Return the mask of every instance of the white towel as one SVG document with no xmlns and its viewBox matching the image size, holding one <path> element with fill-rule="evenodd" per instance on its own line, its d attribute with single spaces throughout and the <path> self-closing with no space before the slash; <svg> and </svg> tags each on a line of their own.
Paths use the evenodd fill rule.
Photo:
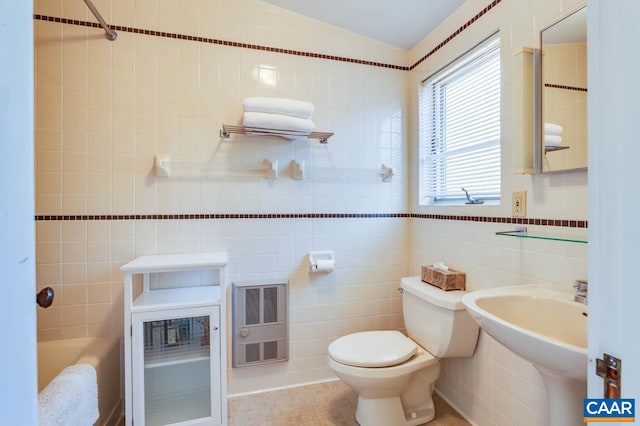
<svg viewBox="0 0 640 426">
<path fill-rule="evenodd" d="M 308 102 L 285 98 L 265 97 L 251 97 L 243 99 L 243 107 L 245 112 L 257 112 L 277 114 L 287 115 L 304 119 L 309 119 L 312 117 L 314 110 L 314 105 Z"/>
<path fill-rule="evenodd" d="M 544 134 L 547 135 L 554 135 L 561 136 L 563 131 L 563 127 L 557 124 L 544 122 Z"/>
<path fill-rule="evenodd" d="M 309 119 L 304 119 L 286 115 L 254 112 L 245 112 L 243 115 L 243 126 L 258 133 L 262 130 L 271 134 L 274 130 L 279 130 L 283 133 L 288 133 L 302 136 L 307 135 L 315 128 L 315 124 Z"/>
<path fill-rule="evenodd" d="M 39 426 L 92 426 L 99 417 L 97 380 L 96 369 L 90 364 L 76 364 L 66 368 L 53 379 L 39 394 Z"/>
<path fill-rule="evenodd" d="M 562 141 L 562 137 L 557 135 L 551 135 L 545 134 L 544 137 L 544 145 L 547 146 L 556 146 L 560 145 Z"/>
</svg>

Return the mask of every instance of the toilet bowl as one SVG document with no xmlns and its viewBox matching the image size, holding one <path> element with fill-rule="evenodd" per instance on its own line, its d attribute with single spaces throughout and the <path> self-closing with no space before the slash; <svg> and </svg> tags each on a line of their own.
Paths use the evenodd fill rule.
<svg viewBox="0 0 640 426">
<path fill-rule="evenodd" d="M 417 425 L 425 423 L 433 419 L 435 412 L 431 398 L 425 397 L 431 393 L 440 371 L 439 360 L 398 331 L 372 331 L 351 334 L 338 339 L 330 345 L 329 366 L 337 376 L 355 390 L 358 394 L 356 418 L 361 425 Z M 414 347 L 409 359 L 403 360 L 398 357 L 388 356 L 389 352 L 396 352 L 394 344 L 403 340 Z M 378 366 L 363 366 L 367 362 L 360 362 L 362 366 L 354 365 L 363 359 L 357 353 L 374 358 L 376 353 L 380 353 Z M 342 352 L 347 348 L 351 348 L 355 353 L 349 364 L 344 362 L 344 357 L 334 355 Z M 371 349 L 386 343 L 387 355 Z M 332 356 L 339 358 L 342 362 L 335 360 Z"/>
<path fill-rule="evenodd" d="M 403 311 L 408 337 L 398 331 L 371 331 L 355 333 L 338 338 L 328 346 L 328 364 L 335 375 L 359 393 L 355 417 L 361 426 L 416 425 L 424 424 L 435 417 L 432 393 L 440 371 L 440 359 L 446 357 L 471 356 L 476 345 L 479 328 L 467 313 L 461 301 L 464 291 L 444 291 L 424 283 L 417 276 L 401 279 L 403 299 Z"/>
</svg>

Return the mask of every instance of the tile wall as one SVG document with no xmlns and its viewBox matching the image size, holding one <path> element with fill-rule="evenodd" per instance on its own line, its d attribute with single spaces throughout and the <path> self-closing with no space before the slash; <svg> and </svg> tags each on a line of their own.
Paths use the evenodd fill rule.
<svg viewBox="0 0 640 426">
<path fill-rule="evenodd" d="M 230 370 L 229 394 L 325 379 L 331 374 L 326 366 L 326 347 L 333 338 L 358 330 L 402 328 L 400 299 L 396 290 L 398 279 L 408 273 L 407 220 L 398 214 L 406 212 L 406 71 L 368 63 L 402 64 L 405 52 L 283 11 L 256 0 L 139 0 L 135 2 L 96 1 L 97 9 L 119 30 L 116 42 L 107 41 L 102 30 L 77 24 L 94 21 L 81 1 L 37 1 L 36 38 L 37 286 L 53 286 L 59 298 L 52 309 L 38 311 L 39 340 L 123 334 L 123 287 L 119 266 L 142 254 L 227 250 L 229 254 L 229 281 L 290 280 L 291 361 L 281 364 Z M 289 142 L 270 137 L 234 135 L 228 139 L 218 137 L 221 124 L 240 124 L 243 97 L 276 95 L 314 102 L 316 129 L 335 133 L 327 145 L 312 141 Z M 331 274 L 309 275 L 306 256 L 310 250 L 334 250 L 338 268 Z M 160 152 L 171 155 L 171 176 L 155 177 L 154 156 Z M 265 159 L 278 161 L 279 178 L 269 181 L 257 170 Z M 308 175 L 302 181 L 291 179 L 291 160 L 304 162 Z M 383 163 L 398 168 L 392 182 L 382 182 L 377 170 Z M 283 48 L 311 52 L 313 56 L 272 51 Z M 328 54 L 358 60 L 328 59 Z"/>
<path fill-rule="evenodd" d="M 511 217 L 511 191 L 527 190 L 527 217 L 583 222 L 587 220 L 587 175 L 585 171 L 538 175 L 514 175 L 513 147 L 512 54 L 522 46 L 537 47 L 539 31 L 581 6 L 584 2 L 548 0 L 533 3 L 523 0 L 502 0 L 490 11 L 478 18 L 473 18 L 487 6 L 486 1 L 468 0 L 444 23 L 423 40 L 410 53 L 414 64 L 427 52 L 472 19 L 472 24 L 448 43 L 434 52 L 412 69 L 410 87 L 418 87 L 420 81 L 481 40 L 499 30 L 501 35 L 502 107 L 502 203 L 498 205 L 447 207 L 419 206 L 416 187 L 409 190 L 410 204 L 415 217 L 433 215 Z M 411 271 L 439 260 L 467 273 L 467 288 L 471 290 L 537 282 L 551 283 L 568 290 L 575 279 L 587 277 L 587 244 L 520 239 L 494 235 L 498 232 L 513 229 L 514 224 L 444 220 L 419 219 L 414 217 L 409 221 L 412 252 Z M 482 331 L 474 357 L 445 360 L 436 389 L 469 419 L 480 425 L 547 425 L 547 404 L 544 383 L 535 369 Z M 417 180 L 417 163 L 414 159 L 417 152 L 417 90 L 410 91 L 410 113 L 409 118 L 411 187 Z M 529 231 L 586 234 L 586 229 L 533 225 L 537 221 L 529 221 Z"/>
<path fill-rule="evenodd" d="M 121 265 L 141 254 L 228 250 L 230 280 L 291 280 L 291 358 L 288 363 L 229 370 L 229 394 L 327 379 L 326 346 L 335 337 L 359 330 L 402 328 L 401 300 L 395 290 L 400 277 L 417 273 L 419 266 L 440 259 L 467 272 L 470 289 L 542 281 L 565 286 L 586 275 L 586 247 L 564 243 L 526 242 L 493 235 L 512 226 L 462 218 L 510 217 L 510 205 L 427 208 L 417 204 L 416 86 L 421 79 L 495 30 L 501 29 L 503 48 L 503 198 L 510 200 L 511 190 L 528 190 L 528 217 L 586 221 L 586 172 L 534 176 L 514 176 L 511 141 L 511 53 L 516 47 L 536 43 L 537 31 L 576 6 L 574 1 L 470 0 L 409 53 L 279 9 L 256 0 L 139 0 L 135 2 L 95 1 L 107 21 L 122 28 L 115 42 L 106 41 L 101 30 L 73 23 L 93 21 L 82 2 L 36 0 L 36 42 L 37 286 L 52 285 L 59 295 L 57 306 L 38 313 L 39 340 L 123 333 Z M 532 367 L 483 334 L 474 358 L 447 361 L 437 389 L 477 424 L 542 424 L 547 416 L 543 385 Z M 317 129 L 336 132 L 327 145 L 237 135 L 221 141 L 220 124 L 239 124 L 242 98 L 257 95 L 292 97 L 314 102 Z M 308 275 L 305 256 L 310 250 L 334 249 L 338 268 L 329 275 Z M 169 153 L 173 164 L 171 177 L 156 178 L 153 166 L 156 153 Z M 253 170 L 265 159 L 278 160 L 279 179 L 266 180 Z M 291 178 L 290 160 L 302 161 L 315 175 L 299 182 Z M 374 171 L 383 163 L 397 168 L 392 182 L 382 182 Z"/>
</svg>

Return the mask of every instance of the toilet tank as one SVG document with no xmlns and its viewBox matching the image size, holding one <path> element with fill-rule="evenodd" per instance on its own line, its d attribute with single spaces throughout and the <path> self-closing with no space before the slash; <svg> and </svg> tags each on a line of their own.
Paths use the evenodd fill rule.
<svg viewBox="0 0 640 426">
<path fill-rule="evenodd" d="M 461 299 L 466 291 L 445 291 L 421 281 L 420 277 L 401 278 L 401 287 L 403 291 L 403 314 L 407 335 L 437 358 L 472 356 L 478 339 L 479 327 L 465 309 Z"/>
</svg>

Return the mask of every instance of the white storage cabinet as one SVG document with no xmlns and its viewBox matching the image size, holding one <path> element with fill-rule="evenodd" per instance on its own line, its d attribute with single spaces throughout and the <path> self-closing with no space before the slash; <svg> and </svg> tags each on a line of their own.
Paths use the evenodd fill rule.
<svg viewBox="0 0 640 426">
<path fill-rule="evenodd" d="M 227 425 L 225 306 L 226 297 L 225 282 L 226 252 L 191 254 L 142 256 L 123 266 L 125 298 L 125 413 L 126 425 Z"/>
</svg>

